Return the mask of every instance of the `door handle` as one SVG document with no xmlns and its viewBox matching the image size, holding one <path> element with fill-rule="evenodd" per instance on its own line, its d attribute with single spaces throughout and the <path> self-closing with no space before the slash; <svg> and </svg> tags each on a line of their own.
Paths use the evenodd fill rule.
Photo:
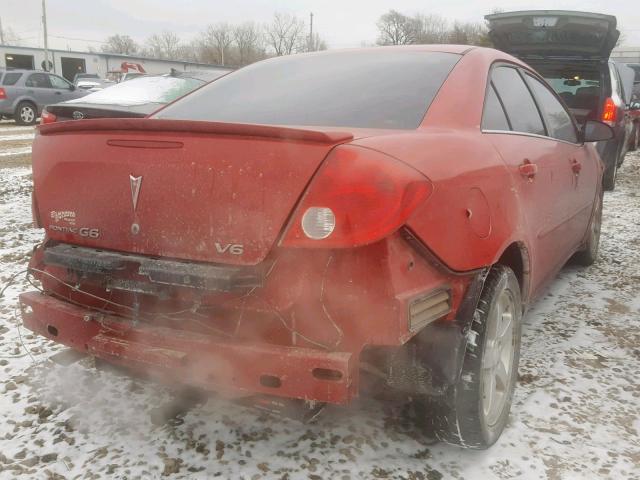
<svg viewBox="0 0 640 480">
<path fill-rule="evenodd" d="M 519 167 L 520 174 L 524 177 L 532 181 L 538 171 L 538 166 L 527 159 L 526 158 L 522 164 Z"/>
<path fill-rule="evenodd" d="M 582 166 L 580 162 L 574 158 L 575 159 L 571 159 L 571 167 L 574 174 L 578 175 L 581 171 Z"/>
<path fill-rule="evenodd" d="M 57 91 L 54 93 L 57 95 L 61 95 L 61 92 Z"/>
</svg>

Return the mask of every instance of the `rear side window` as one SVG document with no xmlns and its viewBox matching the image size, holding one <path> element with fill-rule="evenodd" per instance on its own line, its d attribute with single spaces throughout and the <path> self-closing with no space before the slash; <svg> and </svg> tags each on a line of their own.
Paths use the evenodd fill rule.
<svg viewBox="0 0 640 480">
<path fill-rule="evenodd" d="M 528 81 L 542 111 L 548 128 L 548 135 L 557 139 L 567 141 L 573 143 L 577 143 L 577 137 L 574 125 L 569 114 L 548 88 L 533 76 L 526 74 Z"/>
<path fill-rule="evenodd" d="M 7 72 L 4 76 L 2 84 L 8 86 L 15 85 L 22 75 L 21 73 L 11 72 Z"/>
<path fill-rule="evenodd" d="M 511 124 L 512 130 L 519 132 L 541 135 L 546 135 L 545 128 L 535 103 L 524 81 L 515 68 L 507 67 L 495 67 L 492 72 L 492 81 L 501 100 Z"/>
<path fill-rule="evenodd" d="M 484 108 L 481 128 L 484 130 L 499 130 L 506 131 L 510 130 L 510 125 L 500 101 L 497 96 L 493 84 L 490 84 L 487 93 Z"/>
<path fill-rule="evenodd" d="M 49 75 L 49 79 L 53 88 L 62 89 L 67 89 L 71 86 L 70 85 L 67 81 L 57 76 L 53 75 Z"/>
<path fill-rule="evenodd" d="M 29 76 L 25 82 L 26 87 L 45 88 L 50 88 L 51 86 L 49 80 L 48 75 L 41 73 L 34 73 Z"/>
<path fill-rule="evenodd" d="M 281 125 L 358 127 L 367 128 L 414 129 L 418 127 L 433 99 L 454 66 L 461 59 L 460 55 L 440 52 L 398 51 L 381 48 L 370 51 L 347 51 L 280 57 L 256 63 L 224 76 L 158 112 L 155 116 L 161 118 Z"/>
</svg>

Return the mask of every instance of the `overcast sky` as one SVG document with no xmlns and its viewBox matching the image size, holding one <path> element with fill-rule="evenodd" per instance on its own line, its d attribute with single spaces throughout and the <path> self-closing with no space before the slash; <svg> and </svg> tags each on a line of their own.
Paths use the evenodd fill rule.
<svg viewBox="0 0 640 480">
<path fill-rule="evenodd" d="M 431 0 L 275 0 L 271 1 L 249 0 L 192 0 L 188 1 L 166 0 L 46 0 L 50 42 L 52 48 L 83 50 L 90 45 L 98 49 L 105 38 L 116 33 L 129 35 L 141 44 L 150 34 L 167 29 L 175 32 L 187 41 L 208 24 L 220 22 L 239 23 L 245 21 L 268 22 L 276 11 L 297 15 L 308 22 L 310 12 L 314 12 L 314 28 L 328 44 L 329 48 L 356 47 L 364 43 L 374 43 L 377 36 L 376 22 L 380 15 L 393 8 L 407 14 L 421 13 L 426 14 L 435 13 L 452 20 L 481 21 L 484 15 L 497 7 L 505 11 L 535 9 L 556 9 L 579 10 L 612 14 L 618 18 L 618 25 L 624 36 L 624 46 L 640 46 L 640 0 L 445 0 L 438 2 Z M 0 17 L 4 26 L 9 27 L 23 39 L 22 44 L 32 46 L 42 46 L 41 17 L 41 0 L 0 0 Z"/>
</svg>

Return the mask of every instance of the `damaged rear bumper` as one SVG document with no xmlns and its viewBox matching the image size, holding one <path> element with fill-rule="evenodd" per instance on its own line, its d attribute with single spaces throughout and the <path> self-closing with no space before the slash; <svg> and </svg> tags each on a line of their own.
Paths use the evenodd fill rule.
<svg viewBox="0 0 640 480">
<path fill-rule="evenodd" d="M 317 349 L 265 344 L 240 343 L 218 337 L 169 328 L 123 323 L 120 318 L 97 313 L 37 292 L 28 292 L 20 295 L 20 303 L 24 325 L 34 332 L 80 351 L 85 352 L 110 362 L 145 371 L 161 379 L 185 384 L 209 390 L 226 391 L 235 395 L 266 394 L 336 404 L 347 404 L 356 396 L 358 379 L 357 356 L 350 352 L 330 352 Z"/>
</svg>

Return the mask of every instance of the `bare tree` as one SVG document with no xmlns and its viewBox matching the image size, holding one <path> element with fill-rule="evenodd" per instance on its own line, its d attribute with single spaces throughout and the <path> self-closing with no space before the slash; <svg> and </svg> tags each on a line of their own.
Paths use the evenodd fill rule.
<svg viewBox="0 0 640 480">
<path fill-rule="evenodd" d="M 448 43 L 465 45 L 469 44 L 469 40 L 466 32 L 462 26 L 461 22 L 455 21 L 451 30 L 449 33 Z"/>
<path fill-rule="evenodd" d="M 325 41 L 320 37 L 319 33 L 314 33 L 313 37 L 308 39 L 308 43 L 307 50 L 310 51 L 321 51 L 327 49 L 327 45 Z"/>
<path fill-rule="evenodd" d="M 233 35 L 232 30 L 227 23 L 219 23 L 215 25 L 209 25 L 204 32 L 204 37 L 207 43 L 217 55 L 216 63 L 223 65 L 225 65 L 225 56 L 228 60 L 228 52 L 233 40 Z"/>
<path fill-rule="evenodd" d="M 265 27 L 265 40 L 268 46 L 272 48 L 277 56 L 287 55 L 304 48 L 305 43 L 304 22 L 297 17 L 286 14 L 276 13 L 272 22 Z"/>
<path fill-rule="evenodd" d="M 264 43 L 262 32 L 259 26 L 252 22 L 246 22 L 234 27 L 232 33 L 235 46 L 237 50 L 237 57 L 239 65 L 246 65 L 260 59 L 265 58 Z"/>
<path fill-rule="evenodd" d="M 102 52 L 130 55 L 138 53 L 139 47 L 135 41 L 129 36 L 116 34 L 107 38 L 105 44 L 101 48 Z"/>
<path fill-rule="evenodd" d="M 440 44 L 448 42 L 449 32 L 449 28 L 448 21 L 440 15 L 434 14 L 430 14 L 428 15 L 417 15 L 415 18 L 418 28 L 416 43 L 425 44 Z"/>
<path fill-rule="evenodd" d="M 171 31 L 166 30 L 162 32 L 155 34 L 148 38 L 147 43 L 147 48 L 148 46 L 147 54 L 153 57 L 168 59 L 177 59 L 179 51 L 180 43 L 181 43 L 179 37 Z"/>
<path fill-rule="evenodd" d="M 218 55 L 212 40 L 209 36 L 206 31 L 199 33 L 197 39 L 193 43 L 197 58 L 199 62 L 212 64 L 217 63 L 218 59 Z"/>
<path fill-rule="evenodd" d="M 378 29 L 380 34 L 377 43 L 380 45 L 399 45 L 416 43 L 420 26 L 417 19 L 405 15 L 395 10 L 390 10 L 389 12 L 381 16 L 377 24 Z"/>
<path fill-rule="evenodd" d="M 0 33 L 0 37 L 2 40 L 2 44 L 7 45 L 12 45 L 19 46 L 21 43 L 19 36 L 15 33 L 11 27 L 3 27 Z"/>
<path fill-rule="evenodd" d="M 189 43 L 183 43 L 178 46 L 176 54 L 176 58 L 187 61 L 198 62 L 200 61 L 198 54 L 197 42 L 193 41 Z"/>
<path fill-rule="evenodd" d="M 449 35 L 449 42 L 451 43 L 469 45 L 487 46 L 491 45 L 488 35 L 488 31 L 485 25 L 480 23 L 470 22 L 464 23 L 455 21 Z"/>
</svg>

